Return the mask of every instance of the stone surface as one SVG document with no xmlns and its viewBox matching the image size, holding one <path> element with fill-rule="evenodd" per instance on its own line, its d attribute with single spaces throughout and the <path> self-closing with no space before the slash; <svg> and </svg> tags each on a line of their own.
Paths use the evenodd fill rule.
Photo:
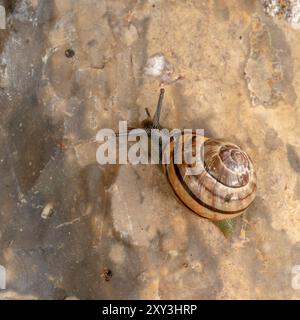
<svg viewBox="0 0 300 320">
<path fill-rule="evenodd" d="M 71 0 L 57 1 L 18 0 L 0 2 L 7 6 L 7 30 L 0 30 L 0 104 L 1 108 L 0 163 L 0 264 L 7 269 L 7 290 L 1 291 L 0 298 L 93 299 L 135 299 L 140 298 L 163 299 L 280 299 L 300 299 L 300 291 L 293 287 L 293 267 L 300 264 L 300 146 L 299 137 L 300 33 L 289 21 L 268 13 L 263 1 L 195 1 L 119 1 Z M 96 163 L 96 132 L 102 128 L 117 128 L 119 120 L 127 119 L 133 127 L 145 118 L 145 106 L 153 113 L 159 88 L 163 82 L 167 92 L 161 121 L 167 127 L 204 128 L 207 136 L 223 137 L 242 146 L 252 157 L 258 176 L 258 197 L 246 214 L 238 218 L 233 234 L 228 238 L 211 222 L 192 214 L 175 201 L 161 170 L 155 166 L 101 166 Z M 167 65 L 167 73 L 150 74 L 145 71 L 152 57 L 162 57 Z M 68 49 L 74 50 L 74 55 L 65 54 Z"/>
</svg>

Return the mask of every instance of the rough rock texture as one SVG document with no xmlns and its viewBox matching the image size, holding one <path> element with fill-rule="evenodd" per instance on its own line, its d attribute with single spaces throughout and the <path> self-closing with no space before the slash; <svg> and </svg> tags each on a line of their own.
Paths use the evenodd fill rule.
<svg viewBox="0 0 300 320">
<path fill-rule="evenodd" d="M 289 22 L 293 28 L 298 29 L 300 29 L 300 1 L 298 0 L 262 0 L 264 7 L 265 12 L 274 17 L 278 18 L 282 18 Z"/>
<path fill-rule="evenodd" d="M 7 270 L 7 290 L 0 291 L 0 298 L 35 298 L 58 299 L 71 298 L 166 299 L 239 299 L 300 298 L 300 292 L 293 284 L 293 267 L 300 264 L 300 111 L 298 94 L 300 83 L 300 33 L 289 22 L 266 14 L 263 1 L 197 1 L 160 1 L 20 0 L 0 2 L 8 7 L 7 31 L 0 30 L 0 132 L 0 262 Z M 94 141 L 98 130 L 102 128 L 117 128 L 119 120 L 128 119 L 133 126 L 145 118 L 145 106 L 153 113 L 161 82 L 165 83 L 166 97 L 162 121 L 167 127 L 204 128 L 207 135 L 226 138 L 242 146 L 252 156 L 258 175 L 258 195 L 254 204 L 243 217 L 238 218 L 234 233 L 227 239 L 214 224 L 189 212 L 174 200 L 162 172 L 155 166 L 101 166 L 96 163 L 95 152 L 97 145 Z M 166 64 L 154 70 L 153 57 L 159 57 Z"/>
</svg>

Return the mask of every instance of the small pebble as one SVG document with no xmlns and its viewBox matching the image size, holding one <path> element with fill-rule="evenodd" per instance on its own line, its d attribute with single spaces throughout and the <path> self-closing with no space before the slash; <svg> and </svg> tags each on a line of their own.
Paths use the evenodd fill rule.
<svg viewBox="0 0 300 320">
<path fill-rule="evenodd" d="M 41 214 L 41 218 L 44 219 L 49 219 L 53 213 L 53 205 L 52 203 L 48 203 L 44 208 Z"/>
<path fill-rule="evenodd" d="M 101 275 L 103 279 L 104 277 L 104 280 L 108 282 L 108 280 L 109 282 L 112 276 L 112 271 L 110 269 L 106 268 L 104 268 L 102 273 Z"/>
<path fill-rule="evenodd" d="M 65 51 L 65 55 L 67 58 L 71 58 L 74 57 L 75 53 L 76 52 L 72 49 L 68 49 Z"/>
</svg>

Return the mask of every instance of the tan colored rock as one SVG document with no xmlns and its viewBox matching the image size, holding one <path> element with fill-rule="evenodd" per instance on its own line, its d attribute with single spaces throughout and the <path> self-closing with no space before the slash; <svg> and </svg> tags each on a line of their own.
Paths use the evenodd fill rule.
<svg viewBox="0 0 300 320">
<path fill-rule="evenodd" d="M 8 291 L 0 296 L 18 299 L 22 297 L 60 299 L 73 296 L 82 299 L 300 299 L 300 290 L 295 287 L 300 256 L 300 128 L 299 124 L 300 48 L 299 30 L 293 28 L 290 21 L 270 16 L 262 1 L 120 1 L 71 0 L 67 1 L 18 1 L 10 18 L 17 31 L 8 30 L 0 40 L 1 109 L 0 162 L 0 229 L 3 257 L 0 263 L 7 269 Z M 101 166 L 96 163 L 96 133 L 102 128 L 118 128 L 118 120 L 128 120 L 128 125 L 137 126 L 145 117 L 145 106 L 153 115 L 160 86 L 166 87 L 162 124 L 170 128 L 205 128 L 205 135 L 224 138 L 242 146 L 253 160 L 258 176 L 258 197 L 244 216 L 237 219 L 235 231 L 226 239 L 216 225 L 191 213 L 175 200 L 161 170 L 155 166 Z M 153 56 L 164 62 L 157 75 L 146 72 Z M 49 203 L 55 204 L 55 214 L 46 222 L 39 217 L 49 215 Z M 101 276 L 102 270 L 111 270 L 108 282 Z M 69 48 L 74 54 L 65 54 Z"/>
</svg>

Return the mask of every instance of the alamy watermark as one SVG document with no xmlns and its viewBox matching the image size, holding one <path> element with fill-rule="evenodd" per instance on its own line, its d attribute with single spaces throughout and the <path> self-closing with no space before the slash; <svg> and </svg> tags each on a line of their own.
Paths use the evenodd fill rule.
<svg viewBox="0 0 300 320">
<path fill-rule="evenodd" d="M 109 164 L 170 164 L 171 161 L 176 164 L 180 164 L 184 163 L 189 165 L 186 172 L 187 175 L 195 175 L 199 173 L 203 166 L 203 150 L 202 146 L 204 141 L 204 129 L 198 129 L 194 130 L 190 129 L 179 130 L 181 129 L 174 129 L 170 131 L 167 129 L 134 129 L 128 130 L 127 121 L 119 121 L 119 131 L 115 132 L 111 129 L 106 128 L 100 130 L 97 134 L 96 139 L 100 144 L 97 150 L 96 157 L 98 164 Z"/>
</svg>

